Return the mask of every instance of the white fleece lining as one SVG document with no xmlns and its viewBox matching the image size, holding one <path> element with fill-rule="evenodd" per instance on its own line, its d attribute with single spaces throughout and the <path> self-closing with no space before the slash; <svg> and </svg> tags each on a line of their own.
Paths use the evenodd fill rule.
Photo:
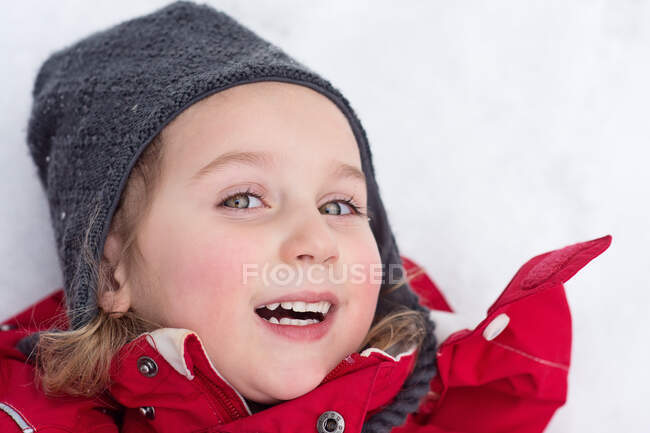
<svg viewBox="0 0 650 433">
<path fill-rule="evenodd" d="M 364 357 L 368 357 L 373 353 L 378 353 L 383 355 L 391 359 L 396 362 L 400 360 L 403 356 L 407 356 L 413 354 L 416 348 L 415 344 L 407 351 L 403 352 L 399 354 L 395 357 L 378 348 L 371 347 L 361 352 L 360 356 Z"/>
<path fill-rule="evenodd" d="M 147 340 L 175 370 L 188 379 L 193 381 L 194 377 L 187 367 L 184 356 L 185 348 L 185 339 L 190 335 L 194 334 L 199 342 L 203 354 L 208 361 L 211 369 L 236 393 L 250 416 L 252 413 L 245 400 L 241 394 L 224 378 L 214 366 L 206 352 L 203 343 L 197 334 L 190 330 L 179 328 L 159 328 L 147 334 Z"/>
<path fill-rule="evenodd" d="M 190 380 L 194 380 L 194 376 L 187 367 L 184 356 L 185 340 L 188 335 L 193 334 L 191 331 L 180 328 L 159 328 L 147 334 L 147 342 L 159 352 L 163 357 L 176 371 Z"/>
</svg>

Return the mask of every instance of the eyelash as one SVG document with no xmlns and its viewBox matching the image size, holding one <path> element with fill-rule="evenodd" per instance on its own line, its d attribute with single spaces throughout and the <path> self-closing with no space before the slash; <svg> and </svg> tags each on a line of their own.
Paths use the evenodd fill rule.
<svg viewBox="0 0 650 433">
<path fill-rule="evenodd" d="M 367 214 L 360 205 L 357 204 L 353 196 L 349 196 L 351 197 L 336 198 L 327 202 L 327 203 L 339 201 L 344 203 L 351 207 L 353 213 L 345 215 L 334 215 L 337 216 L 347 217 L 352 216 L 367 216 Z M 234 197 L 241 195 L 250 195 L 260 200 L 261 201 L 265 201 L 265 196 L 256 193 L 250 190 L 250 188 L 243 191 L 236 192 L 231 194 L 220 202 L 219 206 L 224 207 L 224 203 Z M 227 208 L 235 211 L 243 210 L 241 209 Z"/>
</svg>

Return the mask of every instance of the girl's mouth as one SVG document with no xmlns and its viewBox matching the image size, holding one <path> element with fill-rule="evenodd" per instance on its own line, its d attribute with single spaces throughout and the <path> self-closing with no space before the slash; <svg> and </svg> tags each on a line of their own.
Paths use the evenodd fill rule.
<svg viewBox="0 0 650 433">
<path fill-rule="evenodd" d="M 299 301 L 292 302 L 285 302 L 263 305 L 255 309 L 256 314 L 265 320 L 273 324 L 281 325 L 306 326 L 323 322 L 333 304 L 327 301 L 311 303 Z"/>
<path fill-rule="evenodd" d="M 327 301 L 323 301 L 310 303 L 301 301 L 282 302 L 262 305 L 254 309 L 257 317 L 256 322 L 271 335 L 274 335 L 297 342 L 314 342 L 326 336 L 338 315 L 338 306 Z"/>
</svg>

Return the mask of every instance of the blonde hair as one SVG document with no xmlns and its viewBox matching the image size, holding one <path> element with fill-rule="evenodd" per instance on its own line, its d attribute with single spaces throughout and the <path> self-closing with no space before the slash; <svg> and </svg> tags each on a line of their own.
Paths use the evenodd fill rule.
<svg viewBox="0 0 650 433">
<path fill-rule="evenodd" d="M 119 314 L 103 311 L 100 307 L 98 313 L 87 325 L 75 330 L 41 332 L 35 351 L 36 379 L 47 395 L 67 395 L 93 397 L 105 391 L 110 384 L 110 369 L 113 358 L 125 345 L 143 333 L 152 331 L 160 326 L 141 317 L 133 311 Z M 135 240 L 139 225 L 149 210 L 153 196 L 161 175 L 164 145 L 160 133 L 150 143 L 139 158 L 133 169 L 112 220 L 110 231 L 124 241 L 119 256 L 127 266 L 129 276 L 136 275 L 131 271 L 143 257 Z M 375 347 L 394 355 L 413 347 L 420 348 L 426 332 L 425 318 L 422 313 L 402 306 L 383 317 L 376 317 L 359 349 Z M 84 257 L 93 271 L 95 282 L 95 294 L 98 299 L 105 292 L 119 289 L 113 277 L 112 265 L 102 256 L 98 264 L 88 246 L 88 231 L 82 246 Z M 381 288 L 380 295 L 389 293 L 400 288 L 423 271 L 417 270 L 413 274 L 403 277 L 396 285 Z"/>
<path fill-rule="evenodd" d="M 110 382 L 110 369 L 113 358 L 123 346 L 143 333 L 152 331 L 160 326 L 144 319 L 132 311 L 117 314 L 99 309 L 93 320 L 76 330 L 41 332 L 35 351 L 36 381 L 47 395 L 67 395 L 92 397 L 106 390 Z M 111 222 L 110 232 L 116 234 L 123 242 L 119 257 L 127 266 L 129 278 L 135 275 L 132 270 L 142 257 L 136 241 L 137 229 L 150 208 L 151 200 L 144 200 L 153 195 L 161 173 L 163 152 L 162 140 L 158 134 L 144 150 L 133 169 Z M 95 296 L 98 300 L 103 293 L 120 289 L 113 277 L 114 269 L 103 255 L 98 264 L 89 246 L 87 229 L 83 243 L 83 256 L 93 272 Z M 89 225 L 93 225 L 95 213 Z"/>
</svg>

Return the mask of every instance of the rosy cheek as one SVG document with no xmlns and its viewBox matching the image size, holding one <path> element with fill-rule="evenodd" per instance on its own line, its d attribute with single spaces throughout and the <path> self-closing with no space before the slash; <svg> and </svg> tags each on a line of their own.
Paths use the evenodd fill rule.
<svg viewBox="0 0 650 433">
<path fill-rule="evenodd" d="M 242 308 L 249 302 L 251 291 L 243 284 L 242 271 L 245 264 L 250 262 L 259 253 L 259 243 L 243 242 L 240 237 L 224 235 L 215 236 L 211 239 L 195 239 L 191 242 L 185 243 L 182 249 L 176 251 L 174 260 L 164 272 L 168 274 L 167 282 L 173 290 L 178 299 L 186 299 L 177 304 L 178 308 L 175 314 L 185 315 L 188 310 L 223 318 L 237 309 L 224 307 L 234 303 L 242 303 Z"/>
<path fill-rule="evenodd" d="M 382 267 L 380 255 L 373 238 L 371 241 L 359 242 L 354 246 L 349 246 L 352 253 L 350 257 L 351 261 L 349 265 L 351 269 L 350 275 L 352 279 L 352 283 L 365 293 L 370 294 L 374 291 L 378 291 L 382 280 Z M 358 245 L 364 245 L 360 249 Z"/>
</svg>

